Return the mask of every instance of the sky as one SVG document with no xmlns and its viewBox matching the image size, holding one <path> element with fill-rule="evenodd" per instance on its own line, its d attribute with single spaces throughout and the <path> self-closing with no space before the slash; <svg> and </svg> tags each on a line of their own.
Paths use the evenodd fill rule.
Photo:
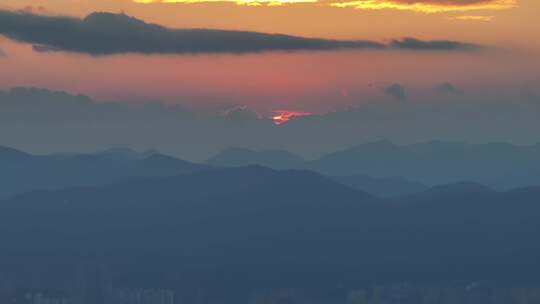
<svg viewBox="0 0 540 304">
<path fill-rule="evenodd" d="M 201 0 L 0 0 L 0 96 L 6 101 L 5 112 L 14 111 L 13 120 L 4 120 L 1 143 L 38 152 L 72 151 L 120 146 L 159 149 L 200 161 L 220 149 L 236 146 L 255 148 L 284 148 L 309 157 L 370 140 L 388 139 L 401 143 L 440 139 L 481 142 L 496 141 L 530 144 L 540 141 L 535 129 L 540 119 L 540 40 L 536 38 L 540 29 L 538 0 L 245 0 L 223 1 Z M 97 115 L 84 128 L 85 139 L 55 123 L 59 109 L 48 100 L 58 91 L 67 92 L 66 101 L 85 94 L 94 103 L 129 105 L 139 110 L 121 110 L 116 106 L 90 107 Z M 144 104 L 156 102 L 168 106 L 180 105 L 192 111 L 189 122 L 166 122 L 147 129 L 143 122 L 132 126 L 134 118 L 159 117 L 154 107 L 144 108 Z M 29 105 L 44 99 L 35 112 L 13 108 L 8 100 L 21 97 L 9 90 L 15 87 L 45 88 L 31 96 Z M 64 112 L 84 121 L 93 114 L 80 116 L 87 106 L 73 106 Z M 101 128 L 95 125 L 105 116 L 114 118 Z M 69 128 L 78 131 L 82 124 L 70 119 Z M 148 134 L 145 140 L 126 134 L 131 132 Z M 176 138 L 191 147 L 170 142 Z M 101 136 L 102 141 L 87 138 Z M 45 125 L 32 124 L 36 119 Z"/>
<path fill-rule="evenodd" d="M 1 0 L 0 8 L 13 12 L 50 16 L 67 16 L 83 18 L 94 12 L 123 13 L 138 19 L 176 29 L 196 28 L 251 31 L 340 40 L 363 40 L 383 43 L 408 37 L 426 41 L 447 40 L 483 46 L 482 50 L 388 50 L 354 49 L 247 52 L 243 53 L 135 54 L 129 52 L 101 55 L 69 51 L 39 52 L 32 48 L 33 41 L 15 41 L 4 36 L 0 37 L 0 46 L 2 50 L 0 87 L 32 86 L 85 94 L 100 100 L 121 100 L 129 102 L 152 100 L 189 103 L 202 107 L 224 104 L 245 105 L 264 113 L 280 110 L 321 113 L 351 106 L 382 94 L 385 87 L 397 83 L 419 91 L 447 81 L 470 91 L 538 87 L 539 77 L 537 58 L 540 42 L 533 38 L 540 29 L 540 24 L 536 19 L 540 10 L 540 2 L 533 0 L 335 0 L 289 0 L 282 2 L 179 0 L 156 1 L 140 0 Z"/>
</svg>

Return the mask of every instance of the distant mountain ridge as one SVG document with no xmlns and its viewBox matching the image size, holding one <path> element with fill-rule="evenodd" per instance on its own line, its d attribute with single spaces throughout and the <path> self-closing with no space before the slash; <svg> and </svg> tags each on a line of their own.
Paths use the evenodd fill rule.
<svg viewBox="0 0 540 304">
<path fill-rule="evenodd" d="M 0 198 L 35 190 L 51 190 L 77 186 L 93 186 L 104 185 L 132 178 L 168 176 L 195 172 L 201 170 L 207 170 L 209 166 L 196 164 L 172 157 L 162 155 L 154 151 L 138 152 L 127 149 L 114 149 L 91 154 L 57 155 L 32 155 L 9 148 L 0 147 L 0 180 L 2 180 L 2 187 L 0 187 Z"/>
<path fill-rule="evenodd" d="M 160 154 L 157 150 L 148 150 L 140 152 L 136 151 L 126 148 L 112 148 L 97 152 L 96 154 L 102 157 L 111 158 L 111 159 L 138 160 L 144 159 L 150 157 L 154 155 Z"/>
<path fill-rule="evenodd" d="M 73 186 L 85 186 L 102 185 L 135 177 L 169 176 L 203 170 L 213 167 L 237 167 L 249 165 L 259 165 L 276 169 L 298 169 L 318 172 L 348 186 L 365 191 L 380 197 L 393 197 L 407 195 L 425 190 L 430 186 L 468 181 L 485 185 L 497 190 L 504 190 L 540 184 L 540 145 L 524 146 L 517 146 L 506 144 L 471 144 L 433 141 L 424 143 L 402 146 L 386 141 L 379 141 L 332 153 L 315 160 L 306 160 L 289 152 L 277 150 L 264 150 L 260 151 L 234 148 L 225 150 L 210 159 L 204 164 L 196 164 L 185 161 L 150 150 L 139 152 L 121 148 L 110 149 L 90 154 L 58 155 L 33 155 L 10 148 L 0 147 L 1 178 L 5 180 L 4 187 L 0 188 L 0 198 L 15 194 L 38 189 L 56 189 Z"/>
<path fill-rule="evenodd" d="M 382 177 L 376 178 L 365 175 L 353 175 L 349 176 L 343 176 L 333 177 L 331 178 L 343 184 L 353 188 L 365 191 L 378 197 L 398 197 L 421 192 L 429 189 L 429 186 L 418 182 L 410 181 L 400 177 Z"/>
<path fill-rule="evenodd" d="M 432 185 L 465 181 L 472 181 L 500 189 L 507 189 L 540 183 L 540 145 L 524 146 L 497 143 L 485 144 L 475 144 L 444 142 L 437 141 L 401 146 L 385 141 L 360 145 L 343 151 L 329 154 L 306 165 L 310 169 L 329 175 L 343 175 L 363 173 L 374 177 L 399 176 L 407 179 Z"/>
<path fill-rule="evenodd" d="M 289 152 L 281 150 L 266 150 L 258 151 L 241 148 L 231 148 L 222 151 L 206 161 L 207 164 L 225 167 L 237 167 L 249 165 L 259 165 L 277 169 L 289 169 L 301 167 L 304 161 L 301 157 Z"/>
<path fill-rule="evenodd" d="M 315 171 L 328 176 L 336 176 L 340 180 L 344 176 L 368 176 L 375 179 L 397 177 L 419 184 L 432 185 L 471 181 L 487 185 L 496 189 L 502 190 L 536 184 L 540 184 L 540 144 L 528 146 L 520 146 L 502 143 L 474 144 L 455 142 L 434 141 L 407 145 L 398 145 L 388 141 L 379 141 L 358 145 L 354 147 L 325 155 L 317 159 L 299 162 L 300 157 L 296 157 L 296 161 L 283 161 L 278 157 L 274 157 L 270 154 L 251 151 L 248 159 L 244 153 L 234 153 L 241 150 L 231 149 L 219 154 L 208 163 L 216 165 L 237 166 L 243 165 L 254 163 L 265 164 L 276 169 L 293 166 L 297 168 Z M 399 187 L 406 187 L 405 183 Z"/>
<path fill-rule="evenodd" d="M 0 161 L 6 161 L 4 162 L 11 161 L 18 161 L 26 159 L 30 157 L 30 155 L 21 151 L 12 148 L 0 146 Z"/>
</svg>

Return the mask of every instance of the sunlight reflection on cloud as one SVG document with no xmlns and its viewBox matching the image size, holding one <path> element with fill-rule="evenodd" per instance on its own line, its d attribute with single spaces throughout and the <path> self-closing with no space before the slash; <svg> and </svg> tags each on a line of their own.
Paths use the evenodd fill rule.
<svg viewBox="0 0 540 304">
<path fill-rule="evenodd" d="M 349 7 L 358 9 L 371 10 L 391 9 L 416 11 L 426 13 L 434 13 L 464 11 L 485 10 L 497 10 L 510 9 L 517 6 L 517 0 L 458 0 L 448 1 L 426 0 L 353 0 L 349 1 L 345 0 L 341 1 L 315 0 L 132 0 L 137 3 L 147 4 L 158 3 L 198 3 L 221 2 L 231 2 L 240 5 L 270 5 L 268 6 L 303 3 L 318 3 L 325 4 L 336 7 Z"/>
</svg>

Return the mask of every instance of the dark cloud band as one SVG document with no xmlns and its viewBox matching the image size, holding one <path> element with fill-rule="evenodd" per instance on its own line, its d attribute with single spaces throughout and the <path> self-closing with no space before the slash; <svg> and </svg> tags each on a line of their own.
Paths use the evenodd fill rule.
<svg viewBox="0 0 540 304">
<path fill-rule="evenodd" d="M 397 49 L 427 50 L 445 50 L 449 51 L 456 50 L 475 50 L 480 48 L 480 46 L 473 44 L 454 41 L 444 40 L 428 41 L 424 41 L 412 38 L 405 38 L 401 40 L 393 40 L 390 44 L 391 47 Z"/>
<path fill-rule="evenodd" d="M 16 12 L 0 11 L 0 34 L 14 40 L 34 44 L 34 50 L 39 52 L 62 51 L 84 53 L 94 55 L 105 55 L 131 53 L 154 54 L 217 53 L 241 53 L 273 51 L 320 50 L 347 49 L 377 49 L 400 48 L 430 50 L 455 50 L 468 48 L 472 45 L 449 41 L 423 41 L 412 39 L 397 40 L 387 44 L 371 41 L 336 40 L 309 38 L 277 34 L 269 34 L 253 32 L 199 29 L 171 29 L 139 20 L 122 14 L 94 13 L 83 19 L 47 16 Z"/>
</svg>

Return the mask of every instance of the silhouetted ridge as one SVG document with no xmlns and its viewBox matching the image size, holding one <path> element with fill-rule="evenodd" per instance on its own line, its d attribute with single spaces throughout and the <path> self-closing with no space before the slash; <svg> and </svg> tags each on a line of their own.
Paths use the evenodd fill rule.
<svg viewBox="0 0 540 304">
<path fill-rule="evenodd" d="M 93 154 L 45 155 L 34 156 L 8 148 L 0 148 L 0 162 L 2 166 L 0 173 L 2 184 L 0 188 L 0 198 L 33 190 L 50 190 L 80 186 L 100 186 L 134 178 L 174 176 L 209 169 L 208 165 L 200 165 L 150 151 L 144 152 L 138 152 L 127 149 L 115 149 Z"/>
<path fill-rule="evenodd" d="M 20 151 L 15 149 L 6 147 L 1 147 L 0 145 L 0 162 L 6 161 L 4 162 L 16 161 L 25 160 L 31 157 L 29 154 Z"/>
<path fill-rule="evenodd" d="M 272 150 L 256 151 L 248 149 L 238 148 L 230 148 L 220 152 L 208 160 L 207 159 L 206 163 L 218 166 L 229 167 L 245 166 L 248 165 L 256 164 L 276 169 L 288 169 L 300 167 L 304 161 L 301 157 L 286 151 L 276 150 Z"/>
<path fill-rule="evenodd" d="M 540 184 L 540 145 L 522 146 L 501 143 L 475 144 L 436 141 L 407 145 L 397 145 L 387 141 L 380 141 L 360 145 L 340 151 L 328 154 L 316 160 L 306 163 L 304 167 L 331 176 L 366 175 L 377 177 L 397 176 L 429 185 L 446 184 L 465 180 L 487 185 L 499 190 L 504 190 L 532 184 Z"/>
<path fill-rule="evenodd" d="M 148 150 L 141 152 L 135 151 L 131 149 L 127 148 L 112 148 L 108 149 L 95 153 L 100 157 L 118 160 L 138 160 L 146 158 L 154 154 L 158 154 L 159 152 L 152 150 Z"/>
<path fill-rule="evenodd" d="M 322 157 L 317 161 L 325 161 L 325 159 L 337 159 L 351 156 L 356 157 L 366 157 L 373 158 L 379 154 L 379 157 L 384 156 L 395 154 L 402 154 L 403 152 L 398 145 L 386 140 L 379 141 L 358 145 L 353 147 L 345 150 L 336 152 Z"/>
<path fill-rule="evenodd" d="M 353 175 L 349 176 L 331 177 L 335 180 L 341 183 L 359 190 L 365 191 L 373 195 L 380 197 L 397 197 L 421 192 L 427 190 L 429 187 L 421 183 L 412 181 L 399 177 L 378 177 L 376 178 L 365 175 Z"/>
<path fill-rule="evenodd" d="M 455 183 L 435 186 L 425 191 L 413 194 L 404 198 L 406 201 L 423 202 L 427 202 L 435 204 L 439 203 L 444 204 L 471 204 L 484 203 L 486 199 L 492 199 L 500 193 L 490 188 L 480 184 L 472 182 L 459 182 Z"/>
<path fill-rule="evenodd" d="M 143 158 L 143 161 L 148 162 L 160 163 L 164 164 L 179 163 L 189 163 L 189 162 L 170 156 L 158 153 L 153 153 L 148 156 Z"/>
<path fill-rule="evenodd" d="M 435 195 L 446 195 L 463 194 L 467 195 L 472 194 L 493 194 L 497 192 L 490 188 L 480 184 L 472 182 L 460 182 L 456 183 L 436 186 L 431 188 L 424 192 Z"/>
<path fill-rule="evenodd" d="M 209 189 L 214 189 L 214 187 L 225 187 L 234 192 L 252 193 L 258 189 L 264 189 L 265 192 L 269 191 L 276 197 L 283 196 L 284 198 L 301 197 L 308 198 L 312 197 L 312 193 L 324 193 L 325 197 L 342 196 L 351 195 L 356 198 L 370 198 L 370 195 L 362 191 L 356 190 L 338 183 L 315 172 L 302 170 L 276 170 L 258 165 L 251 165 L 247 166 L 226 169 L 218 169 L 196 173 L 191 175 L 178 177 L 179 180 L 187 179 L 186 183 L 199 183 Z M 254 200 L 260 196 L 257 194 Z"/>
</svg>

